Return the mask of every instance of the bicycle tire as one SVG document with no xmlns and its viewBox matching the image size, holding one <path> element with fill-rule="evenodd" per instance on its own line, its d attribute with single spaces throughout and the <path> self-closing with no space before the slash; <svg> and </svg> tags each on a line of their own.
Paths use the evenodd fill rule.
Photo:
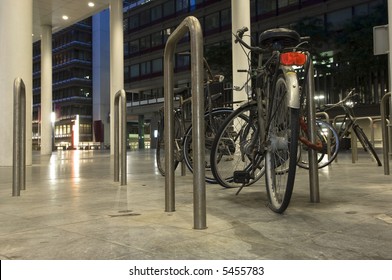
<svg viewBox="0 0 392 280">
<path fill-rule="evenodd" d="M 340 142 L 336 131 L 331 124 L 321 120 L 316 120 L 316 141 L 320 142 L 322 146 L 321 150 L 317 151 L 318 168 L 320 169 L 325 167 L 331 164 L 335 159 L 339 151 L 340 146 Z M 300 152 L 299 153 L 298 166 L 305 169 L 309 169 L 308 153 L 309 147 L 305 144 L 299 141 Z M 328 157 L 328 136 L 330 141 L 330 154 Z M 304 131 L 300 130 L 300 134 Z"/>
<path fill-rule="evenodd" d="M 211 170 L 216 181 L 222 186 L 226 188 L 236 188 L 251 185 L 260 179 L 264 173 L 264 165 L 261 153 L 257 153 L 252 162 L 252 157 L 247 150 L 247 147 L 253 137 L 258 137 L 257 128 L 255 123 L 257 118 L 250 120 L 249 116 L 254 115 L 257 111 L 256 103 L 252 102 L 245 105 L 232 112 L 232 114 L 224 121 L 213 142 L 211 156 L 210 160 L 211 164 Z M 238 182 L 235 177 L 235 172 L 241 172 L 245 176 L 249 176 L 246 183 Z M 255 174 L 251 174 L 253 170 Z"/>
<path fill-rule="evenodd" d="M 378 166 L 382 166 L 382 164 L 373 146 L 366 135 L 358 124 L 354 124 L 353 127 L 353 129 L 358 139 L 363 147 L 370 155 L 376 162 Z"/>
<path fill-rule="evenodd" d="M 217 184 L 217 182 L 211 170 L 210 156 L 212 148 L 212 144 L 219 129 L 222 124 L 228 117 L 234 111 L 229 108 L 214 108 L 211 112 L 207 112 L 204 117 L 205 117 L 205 135 L 204 133 L 205 141 L 205 179 L 207 183 Z M 187 130 L 184 137 L 183 142 L 183 157 L 186 165 L 189 170 L 193 173 L 193 168 L 192 157 L 193 153 L 192 144 L 192 125 Z"/>
<path fill-rule="evenodd" d="M 159 173 L 163 176 L 165 176 L 165 150 L 164 127 L 164 118 L 163 113 L 162 111 L 160 122 L 159 120 L 158 127 L 158 133 L 156 151 L 156 160 L 157 166 Z M 174 112 L 174 135 L 175 139 L 179 139 L 182 137 L 181 132 L 181 122 L 179 119 L 178 113 Z M 177 145 L 174 145 L 174 169 L 176 169 L 179 163 L 178 157 L 179 159 L 179 153 Z"/>
<path fill-rule="evenodd" d="M 266 141 L 267 149 L 265 159 L 265 178 L 268 197 L 269 202 L 268 207 L 274 212 L 281 214 L 286 210 L 290 202 L 293 190 L 296 172 L 299 128 L 299 109 L 288 107 L 287 100 L 287 95 L 288 87 L 284 76 L 280 75 L 277 79 L 275 89 L 270 96 L 269 118 L 267 124 L 268 133 Z"/>
</svg>

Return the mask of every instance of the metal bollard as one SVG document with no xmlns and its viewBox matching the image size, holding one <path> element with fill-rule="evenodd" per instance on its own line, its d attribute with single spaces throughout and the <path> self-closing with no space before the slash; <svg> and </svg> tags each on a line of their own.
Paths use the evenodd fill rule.
<svg viewBox="0 0 392 280">
<path fill-rule="evenodd" d="M 26 153 L 26 97 L 25 84 L 21 78 L 16 78 L 14 81 L 14 96 L 13 119 L 13 177 L 12 196 L 20 196 L 20 190 L 25 190 Z"/>
<path fill-rule="evenodd" d="M 121 172 L 121 180 L 120 185 L 127 185 L 127 170 L 126 166 L 127 162 L 126 157 L 127 150 L 126 143 L 126 94 L 123 89 L 118 91 L 115 95 L 114 100 L 114 148 L 114 181 L 118 183 L 120 175 Z M 121 120 L 120 117 L 120 103 L 121 105 Z M 119 154 L 121 149 L 121 155 Z"/>
</svg>

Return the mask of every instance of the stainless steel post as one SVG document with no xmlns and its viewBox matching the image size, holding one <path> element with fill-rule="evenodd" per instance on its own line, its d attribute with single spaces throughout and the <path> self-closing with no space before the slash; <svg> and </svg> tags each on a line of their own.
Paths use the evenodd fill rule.
<svg viewBox="0 0 392 280">
<path fill-rule="evenodd" d="M 192 124 L 193 166 L 193 185 L 194 229 L 206 229 L 206 202 L 205 179 L 205 164 L 204 160 L 205 154 L 205 139 L 199 135 L 204 135 L 204 111 L 203 76 L 203 40 L 200 22 L 194 16 L 187 16 L 169 37 L 165 47 L 164 56 L 164 93 L 165 97 L 164 108 L 164 135 L 166 148 L 165 165 L 165 211 L 170 212 L 175 211 L 175 191 L 174 168 L 174 136 L 173 103 L 173 90 L 174 86 L 173 79 L 173 62 L 175 47 L 178 41 L 189 31 L 191 42 L 191 64 L 192 86 Z"/>
<path fill-rule="evenodd" d="M 123 89 L 118 91 L 115 95 L 114 99 L 114 162 L 114 181 L 117 182 L 119 181 L 120 174 L 121 172 L 121 180 L 120 185 L 127 185 L 126 156 L 127 149 L 126 144 L 126 94 Z M 120 105 L 121 107 L 121 113 L 120 110 Z M 119 154 L 121 150 L 121 155 Z"/>
<path fill-rule="evenodd" d="M 391 93 L 386 93 L 383 97 L 381 101 L 380 112 L 381 110 L 381 117 L 382 139 L 383 155 L 384 171 L 384 175 L 390 175 L 389 159 L 390 157 L 390 144 L 392 141 L 391 137 L 391 133 L 389 130 L 391 127 L 391 121 L 388 125 L 386 113 L 387 103 L 389 99 L 390 99 L 392 103 L 392 97 Z M 392 115 L 391 111 L 392 107 L 392 106 L 390 106 L 389 110 L 390 112 L 391 117 Z"/>
<path fill-rule="evenodd" d="M 309 136 L 312 143 L 315 143 L 316 139 L 316 117 L 314 99 L 314 73 L 313 64 L 311 60 L 309 64 L 309 69 L 307 87 L 308 113 Z M 309 149 L 308 154 L 309 152 L 309 171 L 310 193 L 310 202 L 320 202 L 319 188 L 318 171 L 317 151 L 313 150 L 314 149 Z M 309 54 L 308 59 L 311 59 Z"/>
<path fill-rule="evenodd" d="M 25 179 L 26 157 L 26 101 L 25 84 L 21 78 L 16 78 L 14 81 L 14 96 L 13 119 L 13 181 L 12 196 L 20 196 L 20 190 L 25 190 Z"/>
</svg>

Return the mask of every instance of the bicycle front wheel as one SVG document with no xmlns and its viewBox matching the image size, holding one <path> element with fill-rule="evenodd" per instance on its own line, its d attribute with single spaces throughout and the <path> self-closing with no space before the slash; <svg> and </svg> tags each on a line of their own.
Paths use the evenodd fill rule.
<svg viewBox="0 0 392 280">
<path fill-rule="evenodd" d="M 204 135 L 205 141 L 205 178 L 206 182 L 211 183 L 217 183 L 217 182 L 211 170 L 210 156 L 213 142 L 218 131 L 222 124 L 234 110 L 227 108 L 219 108 L 205 114 L 205 131 Z M 188 129 L 185 135 L 183 143 L 184 160 L 186 165 L 191 172 L 193 172 L 193 158 L 192 135 L 192 126 L 188 128 Z M 201 134 L 199 137 L 203 137 Z"/>
<path fill-rule="evenodd" d="M 295 177 L 297 160 L 299 121 L 299 109 L 292 108 L 288 107 L 287 88 L 287 83 L 283 76 L 279 76 L 276 82 L 276 87 L 270 98 L 267 127 L 267 150 L 265 158 L 265 171 L 266 185 L 269 202 L 268 206 L 273 211 L 277 213 L 283 213 L 289 205 L 293 189 Z"/>
</svg>

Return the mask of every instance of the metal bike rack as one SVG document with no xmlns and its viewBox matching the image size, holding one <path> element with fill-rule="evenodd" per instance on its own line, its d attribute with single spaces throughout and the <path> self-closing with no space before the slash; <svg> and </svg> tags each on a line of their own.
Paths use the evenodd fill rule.
<svg viewBox="0 0 392 280">
<path fill-rule="evenodd" d="M 190 33 L 191 55 L 192 103 L 192 135 L 193 157 L 193 197 L 194 219 L 194 229 L 206 229 L 206 197 L 205 174 L 205 139 L 199 135 L 204 135 L 204 102 L 203 79 L 203 41 L 201 25 L 197 18 L 188 15 L 169 37 L 164 50 L 164 124 L 165 128 L 164 133 L 165 145 L 167 149 L 165 159 L 165 212 L 171 212 L 175 211 L 174 149 L 174 137 L 173 94 L 174 83 L 173 80 L 173 70 L 174 66 L 173 61 L 175 48 L 178 41 L 189 31 Z"/>
<path fill-rule="evenodd" d="M 13 94 L 14 92 L 13 119 L 13 177 L 12 196 L 20 196 L 20 190 L 25 190 L 26 157 L 26 95 L 25 84 L 21 78 L 16 78 L 14 81 Z"/>
<path fill-rule="evenodd" d="M 307 86 L 307 99 L 309 103 L 308 112 L 309 137 L 311 142 L 314 143 L 316 142 L 316 118 L 314 98 L 314 72 L 313 63 L 311 59 L 310 55 L 308 55 L 308 59 L 310 59 Z M 310 148 L 308 152 L 309 156 L 309 172 L 310 194 L 310 202 L 320 202 L 319 188 L 318 167 L 317 155 L 317 151 Z"/>
<path fill-rule="evenodd" d="M 392 107 L 392 100 L 391 93 L 386 93 L 383 97 L 381 101 L 381 109 L 380 107 L 381 112 L 381 116 L 382 138 L 383 153 L 384 171 L 384 175 L 390 175 L 390 171 L 389 162 L 390 158 L 392 155 L 391 151 L 392 147 L 392 136 L 391 138 L 392 130 L 392 111 L 391 113 Z M 388 101 L 390 102 L 389 105 L 389 123 L 387 117 L 387 115 L 386 114 Z"/>
<path fill-rule="evenodd" d="M 114 181 L 118 183 L 120 175 L 121 172 L 121 180 L 120 185 L 127 185 L 127 175 L 126 166 L 127 162 L 126 155 L 127 150 L 126 143 L 126 94 L 123 89 L 118 91 L 115 95 L 114 100 L 114 162 Z M 121 104 L 121 114 L 120 112 L 120 103 Z M 120 153 L 120 146 L 121 148 L 121 156 Z M 120 113 L 122 118 L 120 120 Z"/>
</svg>

